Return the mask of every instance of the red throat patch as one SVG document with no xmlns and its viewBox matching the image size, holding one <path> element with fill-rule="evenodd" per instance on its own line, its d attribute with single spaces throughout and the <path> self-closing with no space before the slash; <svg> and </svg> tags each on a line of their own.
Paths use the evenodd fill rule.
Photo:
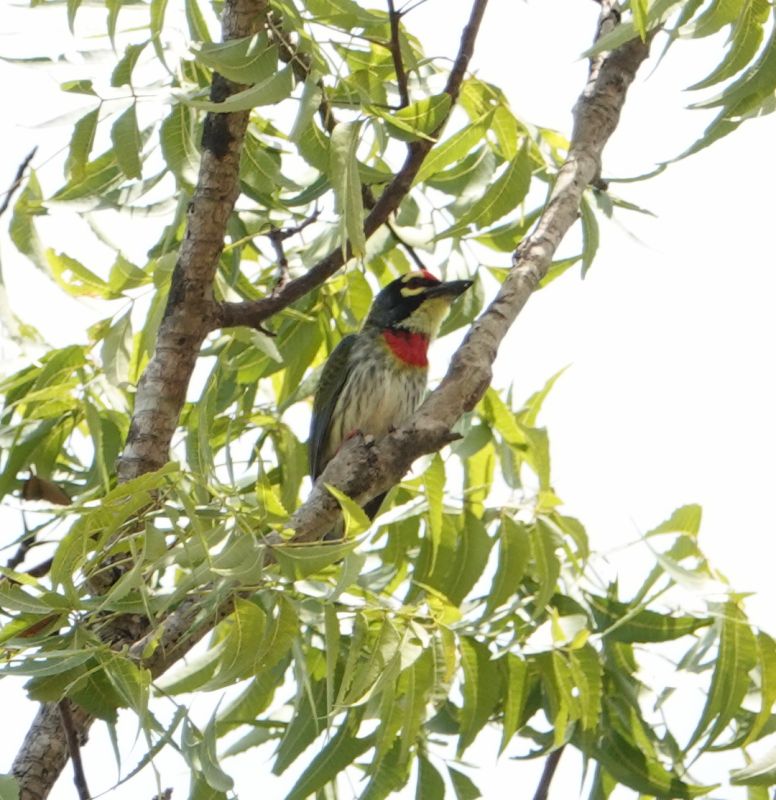
<svg viewBox="0 0 776 800">
<path fill-rule="evenodd" d="M 428 367 L 427 353 L 429 341 L 427 337 L 417 332 L 393 330 L 389 329 L 382 332 L 382 336 L 392 353 L 401 361 L 411 366 Z"/>
</svg>

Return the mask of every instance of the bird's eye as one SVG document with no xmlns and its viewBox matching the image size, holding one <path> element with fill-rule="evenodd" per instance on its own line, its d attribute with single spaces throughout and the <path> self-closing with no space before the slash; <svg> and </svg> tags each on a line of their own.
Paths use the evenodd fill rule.
<svg viewBox="0 0 776 800">
<path fill-rule="evenodd" d="M 424 285 L 425 281 L 422 278 L 416 277 L 409 280 L 406 285 L 410 288 L 418 288 Z"/>
</svg>

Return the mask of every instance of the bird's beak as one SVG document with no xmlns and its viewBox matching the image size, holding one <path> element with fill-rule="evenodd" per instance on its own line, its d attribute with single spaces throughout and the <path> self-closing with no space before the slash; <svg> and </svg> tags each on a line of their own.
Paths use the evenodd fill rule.
<svg viewBox="0 0 776 800">
<path fill-rule="evenodd" d="M 425 298 L 442 297 L 447 297 L 454 298 L 460 295 L 473 285 L 473 281 L 469 280 L 458 280 L 454 281 L 443 282 L 427 289 L 424 294 Z"/>
</svg>

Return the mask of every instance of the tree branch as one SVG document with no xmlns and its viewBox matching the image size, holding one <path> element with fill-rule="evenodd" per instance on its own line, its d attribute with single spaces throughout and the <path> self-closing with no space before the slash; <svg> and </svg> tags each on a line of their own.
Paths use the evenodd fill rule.
<svg viewBox="0 0 776 800">
<path fill-rule="evenodd" d="M 202 156 L 197 185 L 188 210 L 188 227 L 172 277 L 167 307 L 159 329 L 155 351 L 138 384 L 133 417 L 124 450 L 118 462 L 118 478 L 123 482 L 164 465 L 169 459 L 169 448 L 202 341 L 214 327 L 215 307 L 212 286 L 223 246 L 227 223 L 239 193 L 239 165 L 242 146 L 250 111 L 223 114 L 207 113 L 205 120 L 202 141 Z M 232 0 L 224 6 L 222 23 L 224 41 L 250 35 L 265 23 L 268 0 Z M 214 72 L 211 89 L 211 101 L 221 102 L 242 88 Z"/>
<path fill-rule="evenodd" d="M 320 538 L 339 516 L 338 503 L 323 486 L 332 484 L 361 504 L 388 490 L 400 480 L 417 457 L 437 450 L 447 442 L 452 427 L 464 413 L 474 407 L 490 384 L 493 366 L 500 343 L 532 293 L 545 275 L 560 241 L 576 220 L 583 192 L 600 171 L 602 150 L 616 127 L 626 94 L 639 66 L 648 56 L 650 43 L 635 39 L 607 55 L 602 63 L 590 65 L 596 72 L 594 83 L 587 85 L 575 107 L 574 128 L 568 158 L 559 171 L 552 193 L 534 231 L 514 253 L 512 269 L 492 303 L 473 325 L 464 341 L 453 357 L 448 372 L 441 384 L 426 400 L 410 421 L 372 445 L 354 436 L 329 464 L 306 502 L 294 515 L 289 526 L 296 530 L 295 541 L 312 541 Z"/>
<path fill-rule="evenodd" d="M 280 290 L 260 300 L 221 304 L 213 325 L 220 328 L 244 325 L 255 328 L 268 318 L 302 297 L 319 286 L 346 262 L 342 247 L 338 246 L 302 276 L 290 281 Z M 447 121 L 447 117 L 428 139 L 411 142 L 403 166 L 377 200 L 364 222 L 364 232 L 368 240 L 389 218 L 407 195 L 422 164 Z M 458 53 L 444 90 L 451 98 L 453 105 L 457 99 L 468 65 L 473 54 L 474 46 L 488 0 L 474 0 L 469 19 L 462 33 Z M 351 253 L 348 247 L 347 259 Z"/>
<path fill-rule="evenodd" d="M 70 708 L 70 702 L 67 698 L 59 701 L 58 706 L 68 747 L 68 752 L 73 765 L 74 783 L 80 800 L 91 800 L 80 751 L 80 745 Z"/>
<path fill-rule="evenodd" d="M 545 762 L 544 768 L 538 785 L 534 795 L 533 800 L 548 800 L 550 786 L 565 746 L 565 744 L 549 754 Z"/>
<path fill-rule="evenodd" d="M 159 329 L 155 352 L 138 385 L 130 431 L 118 465 L 118 478 L 121 483 L 162 466 L 168 461 L 170 443 L 180 415 L 189 381 L 204 337 L 212 330 L 215 305 L 212 294 L 212 285 L 223 246 L 227 223 L 239 193 L 239 162 L 249 111 L 222 114 L 207 113 L 204 124 L 201 161 L 197 185 L 188 212 L 187 230 L 173 274 L 167 306 Z M 13 772 L 20 786 L 20 800 L 43 800 L 49 793 L 67 761 L 68 749 L 60 713 L 56 704 L 42 704 L 14 761 Z M 222 16 L 222 33 L 224 41 L 251 35 L 266 23 L 268 0 L 226 0 Z M 219 103 L 242 88 L 214 72 L 210 98 Z M 73 705 L 71 716 L 77 739 L 84 740 L 92 719 L 82 708 Z M 117 634 L 118 644 L 129 644 L 139 636 L 125 632 Z M 142 627 L 146 631 L 150 623 L 146 620 Z"/>
<path fill-rule="evenodd" d="M 512 270 L 489 308 L 480 316 L 453 357 L 447 374 L 439 387 L 432 392 L 411 420 L 375 443 L 357 435 L 347 440 L 322 473 L 308 499 L 295 513 L 287 526 L 295 530 L 294 543 L 319 541 L 340 517 L 339 504 L 323 486 L 330 483 L 362 504 L 395 486 L 418 456 L 436 451 L 456 437 L 450 430 L 464 412 L 472 409 L 490 384 L 492 367 L 500 342 L 547 271 L 561 239 L 577 219 L 582 193 L 600 170 L 601 152 L 617 125 L 626 94 L 639 66 L 649 55 L 649 44 L 635 39 L 608 55 L 598 69 L 595 85 L 588 84 L 574 109 L 575 125 L 568 157 L 561 169 L 547 205 L 535 229 L 514 254 Z M 218 612 L 205 618 L 200 600 L 191 596 L 165 620 L 162 631 L 152 633 L 156 649 L 148 660 L 140 659 L 151 634 L 135 643 L 129 651 L 156 675 L 161 673 L 205 635 L 216 622 L 231 612 L 232 598 L 219 605 Z"/>
<path fill-rule="evenodd" d="M 397 12 L 394 4 L 394 0 L 388 0 L 390 29 L 391 33 L 390 48 L 391 53 L 397 80 L 397 85 L 400 98 L 400 108 L 406 107 L 410 104 L 406 72 L 404 69 L 401 51 L 400 36 L 400 25 L 401 13 Z"/>
<path fill-rule="evenodd" d="M 27 167 L 38 149 L 36 145 L 24 159 L 19 166 L 16 174 L 9 188 L 6 192 L 2 204 L 0 204 L 0 216 L 6 211 L 15 192 L 20 185 Z"/>
</svg>

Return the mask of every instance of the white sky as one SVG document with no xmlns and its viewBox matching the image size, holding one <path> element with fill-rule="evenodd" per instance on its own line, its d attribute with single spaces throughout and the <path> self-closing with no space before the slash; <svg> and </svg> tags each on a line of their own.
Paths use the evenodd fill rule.
<svg viewBox="0 0 776 800">
<path fill-rule="evenodd" d="M 516 397 L 526 397 L 562 366 L 571 365 L 548 399 L 542 419 L 551 436 L 554 484 L 568 511 L 586 523 L 594 548 L 608 550 L 624 546 L 686 502 L 704 505 L 701 547 L 739 592 L 756 592 L 746 605 L 753 619 L 774 634 L 771 618 L 776 594 L 773 578 L 773 454 L 776 450 L 774 359 L 776 278 L 773 187 L 776 183 L 776 117 L 748 122 L 732 136 L 645 183 L 611 187 L 615 193 L 656 213 L 657 218 L 619 212 L 621 225 L 605 224 L 599 253 L 588 277 L 581 282 L 575 269 L 531 299 L 505 343 L 495 373 L 500 387 L 516 382 Z M 577 57 L 590 43 L 598 6 L 578 0 L 491 0 L 472 66 L 481 77 L 503 86 L 519 118 L 569 133 L 570 111 L 585 80 L 586 64 Z M 681 90 L 706 75 L 719 58 L 722 36 L 709 41 L 677 43 L 653 76 L 645 71 L 631 90 L 622 122 L 604 156 L 604 178 L 643 174 L 684 150 L 707 124 L 710 115 L 683 108 L 695 98 Z M 7 97 L 0 125 L 4 156 L 0 169 L 0 189 L 7 188 L 19 162 L 35 141 L 41 144 L 36 163 L 53 156 L 59 132 L 19 127 L 17 123 L 48 118 L 56 83 L 44 70 L 29 76 L 0 61 L 0 79 Z M 4 240 L 0 254 L 13 308 L 61 344 L 80 337 L 71 314 L 64 320 L 60 291 L 49 288 Z M 469 4 L 432 0 L 408 18 L 410 28 L 430 37 L 427 53 L 454 53 L 459 24 Z M 536 786 L 536 769 L 516 762 L 489 763 L 475 779 L 490 799 L 502 796 L 499 786 L 509 785 L 511 797 L 528 796 Z M 13 701 L 15 726 L 3 725 L 0 770 L 6 769 L 32 711 L 28 703 L 20 707 L 11 687 L 2 686 L 0 705 L 7 710 Z M 97 763 L 113 763 L 106 737 L 97 726 L 85 754 L 90 779 Z M 564 759 L 553 798 L 576 796 L 576 759 Z M 138 779 L 110 797 L 152 797 L 151 777 Z M 262 782 L 262 798 L 282 797 L 283 782 L 265 779 L 265 764 L 253 765 Z M 66 776 L 50 796 L 55 800 L 73 797 L 73 787 Z M 255 797 L 255 774 L 243 776 L 244 798 Z M 19 15 L 9 6 L 1 9 L 10 31 Z M 0 37 L 0 53 L 21 46 Z M 109 786 L 114 771 L 101 777 Z M 186 797 L 181 785 L 173 797 Z"/>
</svg>

